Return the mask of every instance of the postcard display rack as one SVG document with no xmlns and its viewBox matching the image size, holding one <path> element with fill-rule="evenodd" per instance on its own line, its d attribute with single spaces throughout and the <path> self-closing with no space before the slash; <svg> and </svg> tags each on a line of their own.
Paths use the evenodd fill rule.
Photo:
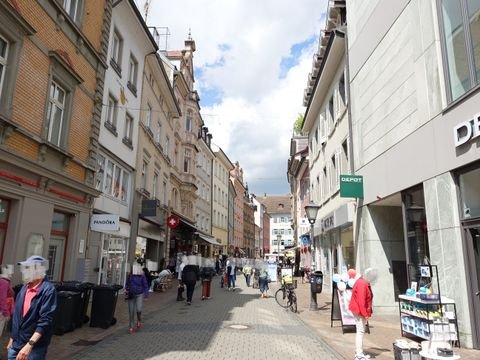
<svg viewBox="0 0 480 360">
<path fill-rule="evenodd" d="M 408 264 L 408 283 L 411 284 L 410 293 L 406 295 L 399 295 L 399 309 L 401 325 L 401 336 L 410 335 L 426 340 L 435 341 L 443 341 L 460 347 L 460 341 L 458 335 L 458 329 L 456 307 L 454 300 L 441 296 L 437 267 L 436 265 L 422 265 Z M 417 287 L 425 291 L 417 291 Z M 426 288 L 430 290 L 425 292 Z"/>
</svg>

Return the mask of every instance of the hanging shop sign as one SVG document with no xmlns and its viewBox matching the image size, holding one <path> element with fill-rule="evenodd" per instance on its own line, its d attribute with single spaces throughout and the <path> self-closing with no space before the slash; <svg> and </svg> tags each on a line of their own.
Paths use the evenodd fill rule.
<svg viewBox="0 0 480 360">
<path fill-rule="evenodd" d="M 459 124 L 454 127 L 454 139 L 455 147 L 461 146 L 471 140 L 476 138 L 480 136 L 480 114 L 476 114 L 473 119 L 465 121 Z"/>
<path fill-rule="evenodd" d="M 353 175 L 340 175 L 340 197 L 357 198 L 363 198 L 364 194 L 363 187 L 363 176 Z"/>
<path fill-rule="evenodd" d="M 119 216 L 120 215 L 103 214 L 95 214 L 91 216 L 90 228 L 94 231 L 120 231 Z"/>
<path fill-rule="evenodd" d="M 170 215 L 172 216 L 167 217 L 167 226 L 173 229 L 177 227 L 179 224 L 179 220 L 178 216 L 174 215 Z"/>
</svg>

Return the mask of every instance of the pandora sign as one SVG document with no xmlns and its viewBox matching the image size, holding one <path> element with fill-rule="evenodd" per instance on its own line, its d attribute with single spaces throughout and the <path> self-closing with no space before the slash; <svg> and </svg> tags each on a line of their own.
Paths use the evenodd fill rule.
<svg viewBox="0 0 480 360">
<path fill-rule="evenodd" d="M 460 146 L 477 137 L 480 136 L 480 114 L 476 114 L 473 119 L 463 122 L 454 127 L 454 141 L 456 147 Z"/>
</svg>

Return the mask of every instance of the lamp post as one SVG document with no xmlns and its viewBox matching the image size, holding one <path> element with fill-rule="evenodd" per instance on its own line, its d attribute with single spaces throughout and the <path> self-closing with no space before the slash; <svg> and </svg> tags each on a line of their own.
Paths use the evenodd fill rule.
<svg viewBox="0 0 480 360">
<path fill-rule="evenodd" d="M 316 205 L 315 205 L 311 203 L 311 204 L 305 206 L 306 215 L 311 226 L 310 231 L 310 237 L 312 242 L 313 248 L 313 256 L 312 271 L 315 271 L 316 267 L 316 256 L 315 258 L 316 252 L 316 247 L 314 237 L 314 223 L 315 225 L 317 215 L 320 208 L 320 206 Z"/>
<path fill-rule="evenodd" d="M 280 259 L 280 244 L 282 237 L 281 233 L 280 235 L 279 233 L 277 236 L 277 264 L 279 263 Z"/>
<path fill-rule="evenodd" d="M 305 206 L 306 215 L 311 226 L 310 233 L 310 237 L 312 242 L 313 248 L 313 260 L 312 264 L 310 281 L 311 287 L 311 295 L 310 310 L 318 310 L 317 303 L 317 281 L 316 277 L 314 273 L 316 269 L 316 247 L 314 237 L 314 226 L 316 219 L 320 206 L 312 204 L 308 204 L 310 205 Z M 323 282 L 323 275 L 321 280 Z"/>
</svg>

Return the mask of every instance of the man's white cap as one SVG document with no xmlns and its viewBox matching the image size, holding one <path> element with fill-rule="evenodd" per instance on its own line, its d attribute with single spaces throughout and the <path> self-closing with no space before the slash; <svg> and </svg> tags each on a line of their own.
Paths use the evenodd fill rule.
<svg viewBox="0 0 480 360">
<path fill-rule="evenodd" d="M 48 260 L 40 256 L 36 255 L 33 255 L 23 261 L 19 262 L 18 261 L 18 265 L 29 265 L 40 264 L 48 268 Z"/>
</svg>

